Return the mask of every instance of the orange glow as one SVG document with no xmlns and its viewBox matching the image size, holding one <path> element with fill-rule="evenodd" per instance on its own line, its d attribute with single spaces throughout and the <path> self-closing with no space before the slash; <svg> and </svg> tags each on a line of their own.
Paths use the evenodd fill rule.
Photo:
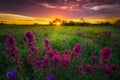
<svg viewBox="0 0 120 80">
<path fill-rule="evenodd" d="M 61 24 L 58 20 L 56 23 L 57 26 L 60 26 Z"/>
<path fill-rule="evenodd" d="M 11 24 L 32 24 L 36 23 L 41 24 L 49 24 L 49 22 L 54 20 L 55 18 L 56 17 L 53 18 L 41 18 L 37 17 L 39 18 L 26 16 L 13 14 L 0 13 L 0 23 Z M 119 18 L 94 18 L 90 17 L 92 18 L 83 18 L 85 22 L 94 23 L 92 24 L 96 23 L 107 22 L 107 21 L 111 23 L 113 23 Z M 77 22 L 82 22 L 84 21 L 80 18 L 74 19 L 66 19 L 62 18 L 59 16 L 57 17 L 58 19 L 53 22 L 52 23 L 57 26 L 60 26 L 62 24 L 62 20 L 70 21 L 71 20 Z"/>
</svg>

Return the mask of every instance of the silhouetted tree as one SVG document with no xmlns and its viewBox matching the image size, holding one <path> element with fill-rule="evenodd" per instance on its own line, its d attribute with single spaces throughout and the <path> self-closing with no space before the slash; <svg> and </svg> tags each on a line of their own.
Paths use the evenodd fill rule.
<svg viewBox="0 0 120 80">
<path fill-rule="evenodd" d="M 38 23 L 34 23 L 33 25 L 38 25 Z"/>
<path fill-rule="evenodd" d="M 110 26 L 112 24 L 109 22 L 104 22 L 99 24 L 101 26 Z"/>
<path fill-rule="evenodd" d="M 116 21 L 115 24 L 115 25 L 120 27 L 120 19 Z"/>
</svg>

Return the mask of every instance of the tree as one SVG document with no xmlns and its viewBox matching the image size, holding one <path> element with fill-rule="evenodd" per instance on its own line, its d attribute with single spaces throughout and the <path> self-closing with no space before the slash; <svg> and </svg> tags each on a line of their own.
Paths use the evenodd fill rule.
<svg viewBox="0 0 120 80">
<path fill-rule="evenodd" d="M 120 27 L 120 19 L 116 21 L 115 24 L 115 25 Z"/>
</svg>

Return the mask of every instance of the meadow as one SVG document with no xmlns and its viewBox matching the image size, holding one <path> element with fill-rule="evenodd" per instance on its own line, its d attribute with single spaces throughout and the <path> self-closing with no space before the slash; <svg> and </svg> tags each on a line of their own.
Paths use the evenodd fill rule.
<svg viewBox="0 0 120 80">
<path fill-rule="evenodd" d="M 120 78 L 120 71 L 118 68 L 114 73 L 110 74 L 107 73 L 102 70 L 97 70 L 95 69 L 91 71 L 93 72 L 88 73 L 83 71 L 83 74 L 81 74 L 76 70 L 76 66 L 80 65 L 84 66 L 86 64 L 91 64 L 93 67 L 94 63 L 95 62 L 92 62 L 90 57 L 94 55 L 95 56 L 97 57 L 96 63 L 97 62 L 99 61 L 99 54 L 103 47 L 108 47 L 110 48 L 112 53 L 111 56 L 110 62 L 107 64 L 115 64 L 118 66 L 120 66 L 120 29 L 116 28 L 118 27 L 110 26 L 49 26 L 29 25 L 0 25 L 0 80 L 7 80 L 7 72 L 12 71 L 16 71 L 18 72 L 17 77 L 18 75 L 17 80 L 45 80 L 46 76 L 50 74 L 54 76 L 55 78 L 55 80 L 119 80 Z M 62 67 L 55 69 L 57 68 L 51 68 L 51 69 L 47 71 L 39 70 L 41 71 L 36 71 L 32 65 L 28 64 L 27 60 L 28 50 L 27 52 L 26 42 L 24 37 L 25 33 L 28 29 L 29 30 L 33 32 L 36 41 L 36 45 L 39 49 L 39 53 L 38 51 L 39 57 L 39 59 L 43 59 L 44 54 L 45 56 L 44 45 L 44 38 L 48 38 L 50 41 L 50 47 L 54 50 L 56 49 L 61 53 L 59 54 L 63 53 L 64 50 L 69 50 L 69 54 L 72 49 L 73 49 L 74 45 L 78 43 L 81 44 L 82 48 L 81 55 L 82 53 L 82 55 L 81 59 L 71 61 L 71 62 L 70 66 L 66 68 Z M 18 52 L 21 57 L 23 61 L 23 63 L 22 67 L 19 67 L 12 63 L 10 63 L 10 59 L 8 55 L 7 57 L 8 52 L 6 51 L 5 40 L 9 35 L 14 35 L 16 39 L 17 43 L 17 48 L 18 46 L 19 50 Z"/>
</svg>

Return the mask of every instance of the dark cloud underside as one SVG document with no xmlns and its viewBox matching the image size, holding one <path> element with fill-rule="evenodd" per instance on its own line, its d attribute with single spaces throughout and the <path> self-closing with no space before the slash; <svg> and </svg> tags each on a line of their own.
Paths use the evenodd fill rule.
<svg viewBox="0 0 120 80">
<path fill-rule="evenodd" d="M 82 17 L 89 16 L 97 16 L 99 14 L 101 16 L 116 17 L 114 16 L 119 17 L 120 17 L 120 0 L 0 0 L 0 12 L 3 13 L 12 13 L 26 15 L 42 17 L 49 17 L 55 15 L 57 16 L 58 14 L 62 16 L 73 17 L 79 17 L 84 16 Z"/>
</svg>

